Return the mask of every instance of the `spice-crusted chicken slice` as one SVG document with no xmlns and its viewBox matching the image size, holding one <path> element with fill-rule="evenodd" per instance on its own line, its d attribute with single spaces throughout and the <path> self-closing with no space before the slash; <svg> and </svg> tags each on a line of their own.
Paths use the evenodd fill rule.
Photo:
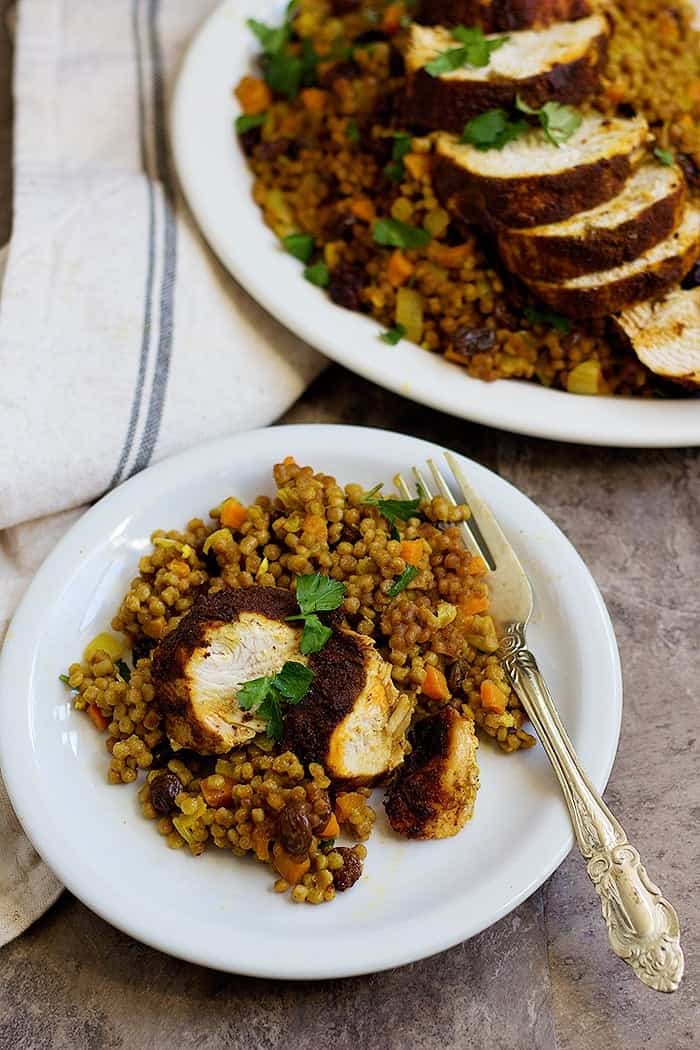
<svg viewBox="0 0 700 1050">
<path fill-rule="evenodd" d="M 428 24 L 479 26 L 486 32 L 494 32 L 528 28 L 541 28 L 558 21 L 568 21 L 585 17 L 591 12 L 587 0 L 422 0 L 416 15 L 418 21 Z"/>
<path fill-rule="evenodd" d="M 419 722 L 414 729 L 414 748 L 390 785 L 385 800 L 386 813 L 393 830 L 410 839 L 440 839 L 456 835 L 472 817 L 479 784 L 477 757 L 478 742 L 471 722 L 460 715 L 451 707 L 445 707 L 438 713 Z"/>
<path fill-rule="evenodd" d="M 225 589 L 199 600 L 174 630 L 159 645 L 153 653 L 153 673 L 157 702 L 165 717 L 166 732 L 173 743 L 202 753 L 222 754 L 251 740 L 266 728 L 266 723 L 250 712 L 241 710 L 236 701 L 237 692 L 244 683 L 260 677 L 277 674 L 287 661 L 308 662 L 299 649 L 302 627 L 284 621 L 299 610 L 294 597 L 288 590 L 256 586 L 242 589 Z"/>
<path fill-rule="evenodd" d="M 657 375 L 690 388 L 700 389 L 700 286 L 692 289 L 675 289 L 662 299 L 639 304 L 625 311 L 612 321 L 642 363 Z"/>
<path fill-rule="evenodd" d="M 397 767 L 403 759 L 406 746 L 405 732 L 412 712 L 410 702 L 399 694 L 391 679 L 391 669 L 376 650 L 372 640 L 349 629 L 337 629 L 323 650 L 309 657 L 308 664 L 314 675 L 309 691 L 302 701 L 285 712 L 283 744 L 298 755 L 303 762 L 320 762 L 333 780 L 360 786 L 376 782 Z"/>
</svg>

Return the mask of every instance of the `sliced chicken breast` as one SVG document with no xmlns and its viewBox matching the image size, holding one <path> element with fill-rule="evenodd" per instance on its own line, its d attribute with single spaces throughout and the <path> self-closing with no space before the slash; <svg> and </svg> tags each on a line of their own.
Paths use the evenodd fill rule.
<svg viewBox="0 0 700 1050">
<path fill-rule="evenodd" d="M 438 839 L 450 837 L 458 833 L 472 816 L 479 784 L 477 753 L 478 744 L 472 722 L 462 717 L 451 707 L 445 707 L 438 713 L 419 722 L 414 729 L 414 748 L 390 785 L 385 800 L 386 813 L 393 830 L 410 839 Z"/>
<path fill-rule="evenodd" d="M 658 301 L 641 303 L 623 312 L 613 322 L 644 365 L 657 375 L 690 388 L 700 388 L 700 286 L 692 289 L 675 289 Z"/>
<path fill-rule="evenodd" d="M 700 208 L 687 205 L 681 223 L 673 234 L 634 260 L 616 268 L 589 274 L 559 282 L 538 281 L 525 278 L 527 284 L 540 299 L 556 311 L 575 318 L 606 316 L 624 310 L 635 303 L 658 297 L 668 291 L 682 280 L 700 256 Z"/>
<path fill-rule="evenodd" d="M 438 135 L 435 179 L 438 193 L 448 210 L 462 219 L 493 229 L 505 226 L 520 228 L 558 222 L 595 207 L 616 196 L 644 158 L 644 148 L 648 138 L 648 126 L 643 118 L 620 119 L 594 114 L 586 117 L 572 137 L 558 148 L 549 143 L 541 130 L 535 129 L 505 145 L 503 149 L 480 150 L 469 144 L 463 144 L 453 135 Z"/>
<path fill-rule="evenodd" d="M 417 13 L 417 20 L 425 24 L 480 26 L 486 33 L 528 28 L 541 28 L 558 21 L 567 21 L 583 18 L 591 12 L 585 0 L 422 0 Z"/>
<path fill-rule="evenodd" d="M 410 27 L 404 52 L 407 81 L 406 115 L 411 122 L 433 129 L 461 132 L 467 120 L 490 109 L 512 107 L 519 95 L 529 106 L 536 108 L 551 100 L 575 105 L 587 99 L 597 88 L 605 55 L 609 29 L 607 20 L 600 15 L 592 15 L 579 21 L 557 23 L 545 29 L 514 32 L 505 38 L 494 35 L 489 39 L 506 41 L 491 53 L 488 65 L 476 68 L 465 65 L 435 77 L 425 69 L 426 65 L 440 55 L 460 46 L 448 28 L 423 26 L 413 23 Z"/>
<path fill-rule="evenodd" d="M 648 161 L 634 173 L 617 196 L 603 204 L 558 223 L 521 229 L 504 228 L 498 232 L 498 249 L 506 266 L 513 272 L 527 279 L 559 280 L 619 266 L 636 258 L 671 235 L 681 221 L 686 195 L 685 181 L 680 168 Z"/>
<path fill-rule="evenodd" d="M 252 587 L 243 589 L 224 589 L 199 601 L 155 650 L 153 656 L 153 675 L 158 703 L 165 716 L 166 731 L 172 743 L 206 754 L 222 754 L 253 739 L 256 734 L 264 731 L 267 723 L 238 707 L 236 696 L 241 685 L 254 679 L 278 673 L 287 661 L 308 662 L 299 649 L 301 627 L 284 622 L 286 617 L 299 611 L 294 597 L 287 589 Z"/>
<path fill-rule="evenodd" d="M 314 676 L 309 692 L 301 702 L 286 712 L 283 744 L 306 762 L 321 762 L 333 780 L 359 786 L 371 784 L 385 776 L 402 762 L 406 746 L 405 733 L 413 710 L 406 697 L 399 694 L 391 679 L 391 669 L 377 651 L 372 640 L 348 629 L 336 630 L 324 649 L 308 658 Z"/>
</svg>

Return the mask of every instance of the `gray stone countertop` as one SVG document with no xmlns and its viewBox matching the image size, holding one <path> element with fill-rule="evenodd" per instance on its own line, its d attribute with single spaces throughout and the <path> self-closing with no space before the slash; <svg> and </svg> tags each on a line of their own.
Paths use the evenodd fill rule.
<svg viewBox="0 0 700 1050">
<path fill-rule="evenodd" d="M 333 365 L 285 417 L 290 422 L 339 422 L 386 427 L 449 445 L 492 468 L 533 498 L 563 529 L 586 560 L 606 599 L 618 637 L 624 674 L 625 706 L 620 749 L 606 795 L 651 870 L 678 909 L 685 934 L 686 979 L 673 997 L 650 993 L 609 951 L 595 896 L 577 854 L 572 854 L 539 892 L 487 932 L 443 954 L 387 973 L 342 981 L 291 984 L 225 975 L 169 958 L 113 929 L 67 893 L 32 929 L 0 952 L 0 1046 L 1 1050 L 134 1048 L 192 1050 L 331 1047 L 335 1050 L 442 1050 L 453 1047 L 495 1050 L 618 1050 L 635 1047 L 684 1050 L 700 1043 L 699 965 L 700 893 L 698 722 L 700 603 L 700 457 L 696 451 L 621 451 L 570 446 L 514 436 L 461 422 L 401 399 Z M 10 47 L 0 26 L 0 242 L 10 223 Z"/>
</svg>

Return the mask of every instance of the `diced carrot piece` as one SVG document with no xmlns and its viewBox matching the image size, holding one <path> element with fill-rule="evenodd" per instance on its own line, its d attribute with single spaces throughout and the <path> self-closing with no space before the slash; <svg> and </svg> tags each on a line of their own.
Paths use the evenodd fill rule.
<svg viewBox="0 0 700 1050">
<path fill-rule="evenodd" d="M 429 154 L 425 154 L 409 153 L 404 159 L 404 164 L 414 179 L 419 180 L 430 171 L 431 165 L 431 159 Z"/>
<path fill-rule="evenodd" d="M 293 465 L 295 464 L 295 460 L 294 456 L 290 455 L 288 455 L 282 461 L 284 465 Z"/>
<path fill-rule="evenodd" d="M 357 218 L 368 223 L 373 221 L 375 217 L 375 209 L 371 199 L 364 197 L 359 197 L 352 201 L 349 206 L 351 212 Z"/>
<path fill-rule="evenodd" d="M 252 76 L 244 76 L 234 91 L 244 113 L 252 115 L 265 112 L 272 103 L 272 94 L 266 83 L 260 78 Z"/>
<path fill-rule="evenodd" d="M 423 693 L 431 699 L 437 701 L 447 701 L 450 697 L 450 693 L 445 676 L 442 671 L 432 665 L 428 665 L 422 687 Z"/>
<path fill-rule="evenodd" d="M 481 596 L 471 596 L 460 603 L 460 607 L 464 615 L 474 615 L 480 613 L 487 612 L 489 605 L 489 599 L 487 595 Z"/>
<path fill-rule="evenodd" d="M 308 856 L 301 858 L 294 857 L 288 853 L 279 842 L 275 842 L 273 846 L 273 862 L 276 869 L 282 878 L 292 885 L 298 884 L 309 870 L 310 866 L 310 859 Z"/>
<path fill-rule="evenodd" d="M 476 555 L 472 557 L 466 568 L 467 575 L 477 576 L 486 575 L 488 568 L 484 560 L 481 556 Z"/>
<path fill-rule="evenodd" d="M 328 536 L 327 522 L 322 516 L 313 514 L 307 514 L 304 519 L 303 526 L 303 533 L 307 535 L 317 543 L 326 543 Z"/>
<path fill-rule="evenodd" d="M 499 687 L 489 680 L 485 680 L 481 682 L 480 693 L 481 704 L 484 709 L 494 713 L 504 713 L 506 709 L 507 697 Z"/>
<path fill-rule="evenodd" d="M 325 108 L 327 97 L 327 93 L 320 89 L 311 87 L 304 89 L 300 92 L 301 101 L 305 108 L 312 112 L 321 113 Z"/>
<path fill-rule="evenodd" d="M 220 522 L 222 526 L 230 528 L 240 528 L 247 516 L 247 510 L 238 500 L 233 497 L 229 497 L 221 504 L 220 511 Z"/>
<path fill-rule="evenodd" d="M 405 12 L 405 8 L 403 3 L 391 3 L 386 7 L 381 24 L 382 31 L 388 34 L 395 34 L 401 27 L 401 22 Z"/>
<path fill-rule="evenodd" d="M 233 797 L 232 793 L 234 782 L 231 778 L 226 777 L 222 777 L 224 784 L 217 786 L 212 785 L 211 780 L 215 778 L 208 777 L 201 780 L 201 792 L 208 805 L 213 807 L 230 806 Z"/>
<path fill-rule="evenodd" d="M 263 861 L 269 861 L 270 857 L 269 845 L 270 843 L 270 836 L 269 829 L 263 824 L 254 827 L 251 837 L 255 853 L 258 860 Z"/>
<path fill-rule="evenodd" d="M 400 550 L 400 556 L 408 565 L 419 566 L 423 556 L 424 550 L 424 542 L 420 539 L 414 540 L 405 540 L 401 541 Z"/>
<path fill-rule="evenodd" d="M 97 705 L 91 702 L 86 709 L 88 716 L 97 730 L 103 733 L 107 728 L 110 722 L 102 713 Z"/>
<path fill-rule="evenodd" d="M 396 249 L 392 254 L 389 261 L 387 273 L 390 283 L 397 287 L 405 284 L 414 272 L 414 266 L 404 255 L 400 249 Z"/>
<path fill-rule="evenodd" d="M 340 833 L 340 829 L 337 817 L 332 813 L 324 828 L 316 832 L 318 839 L 327 839 L 336 838 Z"/>
<path fill-rule="evenodd" d="M 428 249 L 428 254 L 432 261 L 448 269 L 454 268 L 458 268 L 466 262 L 472 250 L 470 244 L 462 244 L 451 246 L 433 242 Z"/>
<path fill-rule="evenodd" d="M 366 801 L 364 797 L 358 793 L 354 792 L 347 792 L 345 793 L 339 793 L 336 798 L 335 809 L 335 815 L 340 824 L 347 823 L 352 812 L 364 805 Z"/>
</svg>

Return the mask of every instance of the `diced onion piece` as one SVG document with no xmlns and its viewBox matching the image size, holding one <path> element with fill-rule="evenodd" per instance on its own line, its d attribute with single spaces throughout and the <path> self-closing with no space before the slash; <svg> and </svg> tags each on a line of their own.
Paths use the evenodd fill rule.
<svg viewBox="0 0 700 1050">
<path fill-rule="evenodd" d="M 567 380 L 567 389 L 569 393 L 583 395 L 595 395 L 599 393 L 601 373 L 600 363 L 595 360 L 586 360 L 577 365 L 569 374 Z"/>
<path fill-rule="evenodd" d="M 404 328 L 406 338 L 415 343 L 419 343 L 422 337 L 423 329 L 423 298 L 421 294 L 410 288 L 403 287 L 398 289 L 396 299 L 395 321 Z"/>
<path fill-rule="evenodd" d="M 84 653 L 84 660 L 89 661 L 97 651 L 104 651 L 114 661 L 120 659 L 124 652 L 124 646 L 121 640 L 109 633 L 104 632 L 97 635 L 86 647 Z"/>
</svg>

